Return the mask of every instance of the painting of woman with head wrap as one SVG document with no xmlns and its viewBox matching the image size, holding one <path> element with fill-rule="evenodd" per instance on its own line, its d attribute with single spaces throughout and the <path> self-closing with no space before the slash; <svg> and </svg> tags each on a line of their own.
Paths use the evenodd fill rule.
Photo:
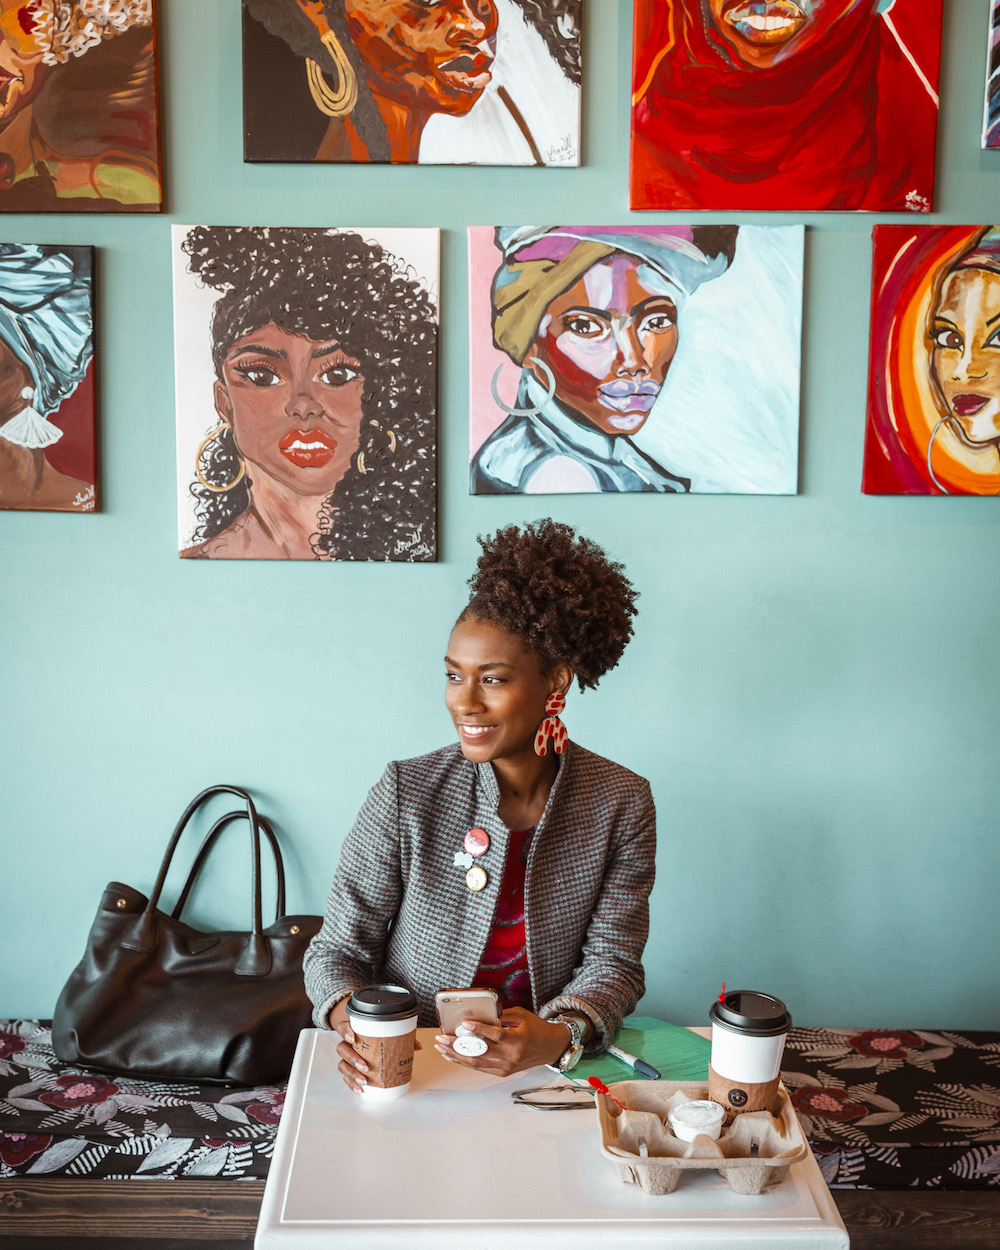
<svg viewBox="0 0 1000 1250">
<path fill-rule="evenodd" d="M 867 494 L 1000 495 L 1000 226 L 950 226 L 914 228 L 882 225 L 874 228 L 872 331 L 863 490 Z"/>
<path fill-rule="evenodd" d="M 578 165 L 581 64 L 580 28 L 582 0 L 286 0 L 243 0 L 244 124 L 245 160 L 520 165 Z"/>
<path fill-rule="evenodd" d="M 155 54 L 154 0 L 0 0 L 0 212 L 143 212 L 162 210 Z"/>
<path fill-rule="evenodd" d="M 930 211 L 932 207 L 943 0 L 635 0 L 630 205 L 632 209 Z"/>
<path fill-rule="evenodd" d="M 803 228 L 669 225 L 644 227 L 526 226 L 470 229 L 471 413 L 471 492 L 475 494 L 615 492 L 736 492 L 787 493 L 796 489 Z"/>
<path fill-rule="evenodd" d="M 436 402 L 438 231 L 429 229 L 335 230 L 232 227 L 174 226 L 175 344 L 180 552 L 186 558 L 426 561 L 436 559 Z"/>
<path fill-rule="evenodd" d="M 95 507 L 95 426 L 93 373 L 93 248 L 3 243 L 0 247 L 0 509 L 60 511 L 93 511 Z"/>
</svg>

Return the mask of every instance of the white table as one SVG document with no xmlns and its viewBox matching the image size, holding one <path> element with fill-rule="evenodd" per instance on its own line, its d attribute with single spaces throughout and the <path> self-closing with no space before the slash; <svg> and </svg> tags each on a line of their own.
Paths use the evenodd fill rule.
<svg viewBox="0 0 1000 1250">
<path fill-rule="evenodd" d="M 499 1080 L 445 1061 L 433 1048 L 434 1029 L 422 1029 L 410 1095 L 399 1100 L 370 1105 L 347 1090 L 337 1070 L 336 1035 L 316 1030 L 301 1033 L 261 1209 L 255 1250 L 302 1250 L 322 1246 L 370 1250 L 624 1250 L 667 1243 L 672 1250 L 721 1246 L 811 1250 L 848 1249 L 849 1238 L 812 1155 L 789 1169 L 786 1178 L 758 1197 L 738 1196 L 715 1171 L 684 1175 L 673 1194 L 655 1198 L 619 1181 L 612 1165 L 600 1154 L 595 1110 L 543 1112 L 511 1104 L 510 1091 L 558 1079 L 544 1067 Z"/>
</svg>

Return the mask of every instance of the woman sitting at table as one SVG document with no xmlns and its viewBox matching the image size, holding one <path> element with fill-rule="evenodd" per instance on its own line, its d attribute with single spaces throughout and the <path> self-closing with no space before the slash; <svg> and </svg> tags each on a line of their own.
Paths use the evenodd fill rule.
<svg viewBox="0 0 1000 1250">
<path fill-rule="evenodd" d="M 345 1006 L 352 989 L 374 982 L 407 984 L 419 1000 L 421 1026 L 435 1024 L 434 994 L 441 988 L 491 984 L 501 996 L 503 1028 L 475 1026 L 490 1048 L 483 1057 L 467 1058 L 452 1050 L 453 1036 L 439 1035 L 436 1047 L 449 1060 L 502 1075 L 550 1062 L 570 1069 L 582 1050 L 603 1048 L 645 991 L 641 957 L 648 930 L 648 897 L 654 877 L 655 813 L 647 781 L 569 740 L 559 716 L 573 681 L 591 689 L 619 660 L 631 635 L 636 595 L 621 566 L 567 526 L 547 519 L 520 528 L 511 525 L 484 540 L 470 599 L 450 634 L 445 658 L 447 703 L 459 742 L 415 759 L 390 763 L 371 792 L 342 850 L 321 930 L 308 948 L 303 969 L 317 1025 L 340 1032 L 340 1071 L 352 1089 L 364 1086 L 366 1065 L 352 1047 Z"/>
</svg>

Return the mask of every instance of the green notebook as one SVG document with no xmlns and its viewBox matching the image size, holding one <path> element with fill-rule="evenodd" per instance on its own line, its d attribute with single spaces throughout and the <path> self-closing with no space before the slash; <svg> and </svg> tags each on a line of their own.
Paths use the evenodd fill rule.
<svg viewBox="0 0 1000 1250">
<path fill-rule="evenodd" d="M 664 1080 L 707 1082 L 711 1041 L 686 1028 L 648 1017 L 632 1016 L 627 1018 L 615 1038 L 615 1045 L 656 1067 Z M 627 1065 L 605 1053 L 583 1057 L 572 1073 L 572 1078 L 585 1080 L 593 1074 L 606 1083 L 642 1078 Z"/>
</svg>

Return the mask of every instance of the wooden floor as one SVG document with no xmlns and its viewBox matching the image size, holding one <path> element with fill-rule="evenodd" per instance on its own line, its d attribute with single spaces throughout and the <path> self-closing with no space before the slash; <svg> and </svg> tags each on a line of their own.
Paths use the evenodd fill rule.
<svg viewBox="0 0 1000 1250">
<path fill-rule="evenodd" d="M 3 1250 L 103 1250 L 154 1250 L 248 1250 L 252 1245 L 264 1182 L 195 1180 L 107 1182 L 53 1178 L 0 1180 L 0 1241 Z M 852 1250 L 996 1250 L 1000 1245 L 1000 1191 L 837 1191 L 833 1194 L 851 1237 Z"/>
</svg>

